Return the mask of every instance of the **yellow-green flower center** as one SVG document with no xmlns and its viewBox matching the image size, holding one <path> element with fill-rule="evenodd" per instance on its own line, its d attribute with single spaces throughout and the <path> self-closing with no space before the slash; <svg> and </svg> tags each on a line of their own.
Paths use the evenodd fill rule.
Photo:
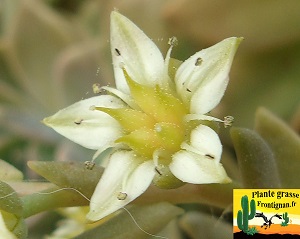
<svg viewBox="0 0 300 239">
<path fill-rule="evenodd" d="M 183 103 L 167 89 L 163 89 L 157 85 L 154 87 L 146 86 L 139 84 L 131 79 L 124 69 L 124 72 L 132 97 L 139 108 L 138 110 L 129 108 L 120 108 L 116 109 L 97 107 L 95 108 L 108 114 L 117 120 L 123 128 L 125 135 L 116 140 L 116 143 L 123 143 L 127 145 L 138 154 L 148 158 L 152 158 L 155 151 L 158 150 L 164 154 L 162 155 L 170 156 L 177 151 L 180 150 L 180 145 L 187 137 L 188 133 L 183 120 L 184 115 L 187 114 L 187 110 Z M 172 157 L 163 157 L 167 159 Z"/>
</svg>

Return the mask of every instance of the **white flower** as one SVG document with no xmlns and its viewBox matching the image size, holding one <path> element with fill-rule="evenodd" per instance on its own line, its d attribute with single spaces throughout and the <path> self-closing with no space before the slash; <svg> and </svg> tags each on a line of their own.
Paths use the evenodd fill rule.
<svg viewBox="0 0 300 239">
<path fill-rule="evenodd" d="M 106 149 L 112 147 L 116 150 L 111 154 L 105 171 L 95 190 L 90 203 L 90 211 L 87 216 L 88 220 L 96 221 L 123 207 L 143 193 L 153 181 L 158 186 L 167 188 L 176 187 L 186 182 L 195 184 L 212 183 L 228 183 L 230 180 L 220 162 L 222 150 L 222 146 L 218 136 L 210 127 L 203 125 L 204 121 L 222 121 L 206 114 L 218 104 L 224 93 L 228 82 L 228 75 L 234 55 L 242 38 L 231 37 L 209 48 L 198 52 L 182 63 L 178 68 L 174 76 L 169 73 L 170 55 L 175 42 L 175 37 L 170 40 L 170 47 L 165 60 L 156 45 L 131 21 L 117 12 L 111 12 L 111 47 L 116 85 L 116 89 L 108 87 L 101 87 L 111 94 L 98 96 L 78 102 L 45 119 L 44 123 L 66 137 L 90 149 L 97 149 L 99 154 Z"/>
</svg>

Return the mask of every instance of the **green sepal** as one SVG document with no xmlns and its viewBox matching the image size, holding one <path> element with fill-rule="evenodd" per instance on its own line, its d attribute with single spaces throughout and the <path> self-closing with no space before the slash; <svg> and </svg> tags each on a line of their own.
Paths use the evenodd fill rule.
<svg viewBox="0 0 300 239">
<path fill-rule="evenodd" d="M 157 173 L 156 173 L 154 178 L 152 182 L 153 182 L 153 184 L 159 188 L 164 189 L 173 189 L 178 188 L 186 184 L 174 176 L 170 170 L 168 166 L 161 165 L 160 167 L 156 169 Z"/>
</svg>

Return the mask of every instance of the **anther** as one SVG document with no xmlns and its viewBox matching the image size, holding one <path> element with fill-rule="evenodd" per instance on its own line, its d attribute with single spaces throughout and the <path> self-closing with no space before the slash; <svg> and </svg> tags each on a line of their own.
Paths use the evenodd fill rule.
<svg viewBox="0 0 300 239">
<path fill-rule="evenodd" d="M 205 158 L 206 157 L 210 159 L 215 159 L 215 157 L 209 154 L 205 154 Z"/>
<path fill-rule="evenodd" d="M 119 192 L 118 196 L 117 197 L 118 200 L 125 200 L 127 197 L 127 193 L 123 192 Z"/>
<path fill-rule="evenodd" d="M 77 119 L 73 122 L 77 125 L 80 125 L 82 123 L 83 119 Z"/>
<path fill-rule="evenodd" d="M 177 46 L 178 45 L 178 41 L 176 37 L 174 36 L 170 38 L 169 39 L 168 44 L 171 46 Z"/>
<path fill-rule="evenodd" d="M 91 105 L 93 106 L 90 106 L 89 110 L 93 110 L 92 111 L 96 110 L 96 106 L 95 105 Z"/>
<path fill-rule="evenodd" d="M 198 57 L 195 62 L 195 66 L 200 66 L 202 64 L 203 60 L 202 58 Z"/>
<path fill-rule="evenodd" d="M 84 162 L 86 169 L 91 170 L 94 168 L 95 164 L 93 161 L 86 161 Z"/>
<path fill-rule="evenodd" d="M 125 69 L 125 63 L 124 62 L 121 62 L 120 61 L 119 66 L 121 69 Z"/>
<path fill-rule="evenodd" d="M 232 126 L 232 125 L 234 121 L 234 117 L 232 116 L 227 116 L 225 117 L 224 118 L 224 127 L 226 128 Z"/>
<path fill-rule="evenodd" d="M 157 167 L 155 167 L 155 171 L 160 175 L 162 175 L 162 174 Z"/>
<path fill-rule="evenodd" d="M 116 56 L 121 56 L 121 53 L 119 49 L 115 48 L 115 52 Z"/>
<path fill-rule="evenodd" d="M 92 86 L 94 94 L 98 94 L 101 93 L 101 87 L 99 83 L 94 83 L 96 84 L 92 84 L 94 85 Z"/>
</svg>

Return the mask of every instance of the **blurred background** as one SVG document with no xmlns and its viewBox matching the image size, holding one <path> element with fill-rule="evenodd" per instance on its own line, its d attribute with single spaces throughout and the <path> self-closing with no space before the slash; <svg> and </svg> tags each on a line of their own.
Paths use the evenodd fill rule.
<svg viewBox="0 0 300 239">
<path fill-rule="evenodd" d="M 221 104 L 214 110 L 213 115 L 221 118 L 227 115 L 235 116 L 235 126 L 253 128 L 256 107 L 264 106 L 285 120 L 299 134 L 300 128 L 300 2 L 296 0 L 285 1 L 281 0 L 255 0 L 249 1 L 227 0 L 220 1 L 198 0 L 111 0 L 0 0 L 0 158 L 11 163 L 24 172 L 26 177 L 31 179 L 35 177 L 26 167 L 27 160 L 90 160 L 94 152 L 83 148 L 65 139 L 41 123 L 42 119 L 75 102 L 93 95 L 91 86 L 96 83 L 113 85 L 114 80 L 109 41 L 109 16 L 111 11 L 116 9 L 136 23 L 160 48 L 164 55 L 168 48 L 168 38 L 174 36 L 178 37 L 179 45 L 173 50 L 173 57 L 183 61 L 197 51 L 210 46 L 228 37 L 241 35 L 245 38 L 238 51 L 232 67 L 230 83 Z M 231 143 L 227 133 L 222 136 L 226 147 L 231 148 Z"/>
</svg>

